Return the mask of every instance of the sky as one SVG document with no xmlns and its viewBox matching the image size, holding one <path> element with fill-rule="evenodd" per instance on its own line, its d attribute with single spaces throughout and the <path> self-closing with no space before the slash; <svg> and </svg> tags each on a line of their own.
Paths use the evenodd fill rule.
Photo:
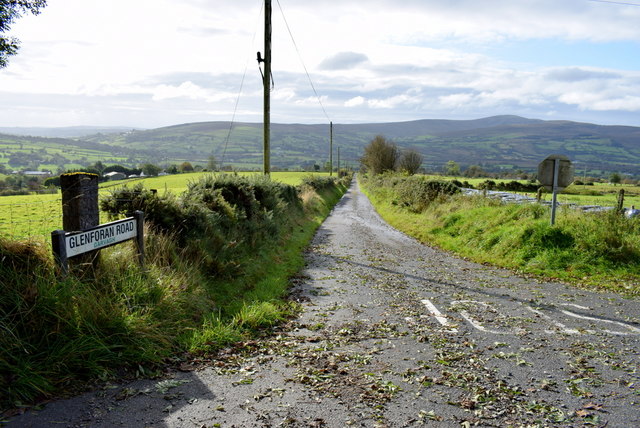
<svg viewBox="0 0 640 428">
<path fill-rule="evenodd" d="M 513 115 L 546 120 L 569 120 L 599 124 L 640 126 L 640 0 L 273 0 L 273 40 L 271 118 L 273 123 L 355 123 L 392 122 L 425 119 L 475 119 L 497 115 Z M 19 17 L 7 34 L 21 39 L 21 50 L 0 73 L 0 127 L 118 126 L 152 128 L 192 122 L 211 121 L 262 122 L 262 80 L 255 53 L 264 51 L 263 0 L 50 0 L 40 15 Z"/>
</svg>

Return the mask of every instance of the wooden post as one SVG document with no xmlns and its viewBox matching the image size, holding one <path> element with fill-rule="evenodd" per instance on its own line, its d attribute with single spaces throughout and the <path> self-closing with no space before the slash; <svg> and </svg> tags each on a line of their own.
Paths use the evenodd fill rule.
<svg viewBox="0 0 640 428">
<path fill-rule="evenodd" d="M 560 159 L 556 158 L 554 161 L 553 179 L 552 196 L 551 219 L 550 223 L 552 227 L 555 223 L 557 203 L 558 183 L 560 163 Z"/>
<path fill-rule="evenodd" d="M 82 173 L 72 173 L 60 175 L 62 193 L 63 225 L 63 229 L 68 232 L 84 230 L 99 225 L 98 194 L 98 176 L 94 174 Z"/>
<path fill-rule="evenodd" d="M 98 191 L 98 175 L 87 173 L 70 173 L 60 175 L 62 196 L 63 228 L 65 232 L 71 232 L 89 229 L 99 224 Z M 76 258 L 78 264 L 82 265 L 91 264 L 95 267 L 97 260 L 98 251 L 94 251 Z"/>
<path fill-rule="evenodd" d="M 617 205 L 617 211 L 618 213 L 622 213 L 623 212 L 624 202 L 625 189 L 620 189 L 618 194 Z"/>
<path fill-rule="evenodd" d="M 330 176 L 334 175 L 333 174 L 333 125 L 331 121 L 330 123 L 330 151 L 329 162 Z"/>
<path fill-rule="evenodd" d="M 270 175 L 270 102 L 271 80 L 271 42 L 272 28 L 271 23 L 272 9 L 271 0 L 265 0 L 265 45 L 264 66 L 263 89 L 263 101 L 264 105 L 263 120 L 263 171 L 264 175 Z"/>
<path fill-rule="evenodd" d="M 61 271 L 63 277 L 66 277 L 69 271 L 69 268 L 67 255 L 65 239 L 65 230 L 56 230 L 51 233 L 52 243 L 52 248 L 56 264 L 60 267 Z"/>
<path fill-rule="evenodd" d="M 141 211 L 135 211 L 132 216 L 136 219 L 137 231 L 136 242 L 136 246 L 138 254 L 138 258 L 140 266 L 144 269 L 145 265 L 145 259 L 144 236 L 144 213 Z"/>
</svg>

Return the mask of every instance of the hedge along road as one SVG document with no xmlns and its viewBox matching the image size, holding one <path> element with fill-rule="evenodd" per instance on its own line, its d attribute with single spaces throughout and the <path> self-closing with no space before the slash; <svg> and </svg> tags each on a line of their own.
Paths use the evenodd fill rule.
<svg viewBox="0 0 640 428">
<path fill-rule="evenodd" d="M 141 380 L 122 385 L 108 385 L 84 395 L 47 404 L 42 410 L 29 412 L 13 419 L 8 426 L 175 427 L 269 427 L 273 426 L 326 427 L 493 426 L 640 426 L 639 343 L 638 302 L 614 295 L 586 292 L 558 283 L 542 282 L 513 275 L 509 272 L 464 261 L 420 244 L 383 223 L 355 182 L 319 230 L 308 252 L 308 266 L 293 282 L 291 298 L 301 302 L 305 312 L 268 338 L 241 344 L 210 360 L 193 360 L 169 371 L 165 379 Z"/>
</svg>

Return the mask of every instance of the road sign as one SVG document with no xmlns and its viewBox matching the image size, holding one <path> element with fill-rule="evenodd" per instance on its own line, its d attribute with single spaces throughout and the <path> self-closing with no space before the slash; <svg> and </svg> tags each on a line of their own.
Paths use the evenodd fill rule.
<svg viewBox="0 0 640 428">
<path fill-rule="evenodd" d="M 561 191 L 573 182 L 574 174 L 572 163 L 567 156 L 555 154 L 549 156 L 540 163 L 538 167 L 538 181 L 548 190 L 553 191 L 554 181 L 554 173 L 556 165 L 556 159 L 559 163 L 558 167 L 557 184 L 556 190 Z"/>
<path fill-rule="evenodd" d="M 557 193 L 561 191 L 573 182 L 573 168 L 570 160 L 566 156 L 557 154 L 549 156 L 540 163 L 538 167 L 538 181 L 547 189 L 552 191 L 551 225 L 554 225 L 555 221 L 557 202 Z"/>
<path fill-rule="evenodd" d="M 134 217 L 105 224 L 85 231 L 66 234 L 65 239 L 67 257 L 71 257 L 91 251 L 109 246 L 137 237 L 137 223 Z"/>
<path fill-rule="evenodd" d="M 57 230 L 52 232 L 52 247 L 55 258 L 61 268 L 64 275 L 68 274 L 68 259 L 85 253 L 97 250 L 126 241 L 135 239 L 138 251 L 138 257 L 140 265 L 144 266 L 144 237 L 143 233 L 144 217 L 144 213 L 140 211 L 136 211 L 132 217 L 104 224 L 85 230 L 74 232 L 66 232 L 63 230 Z"/>
</svg>

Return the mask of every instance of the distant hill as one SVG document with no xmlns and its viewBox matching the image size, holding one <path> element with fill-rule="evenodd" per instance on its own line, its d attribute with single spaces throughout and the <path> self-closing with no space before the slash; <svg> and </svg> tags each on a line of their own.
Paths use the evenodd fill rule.
<svg viewBox="0 0 640 428">
<path fill-rule="evenodd" d="M 126 132 L 132 130 L 132 128 L 124 127 L 103 127 L 81 126 L 75 126 L 73 127 L 0 127 L 0 133 L 21 136 L 43 137 L 52 138 L 77 138 L 102 133 L 113 133 Z"/>
<path fill-rule="evenodd" d="M 579 171 L 595 176 L 615 171 L 640 176 L 640 127 L 606 126 L 566 121 L 548 121 L 529 119 L 516 116 L 496 116 L 476 120 L 421 120 L 392 123 L 334 124 L 334 164 L 337 163 L 337 152 L 339 147 L 341 163 L 355 165 L 362 154 L 363 149 L 374 136 L 380 134 L 393 141 L 401 148 L 419 150 L 424 156 L 427 169 L 440 169 L 448 160 L 454 160 L 464 168 L 470 165 L 479 165 L 488 170 L 535 170 L 539 162 L 550 154 L 563 154 L 574 160 Z M 199 122 L 146 130 L 129 130 L 125 132 L 103 133 L 65 140 L 68 147 L 79 147 L 83 151 L 92 150 L 123 162 L 168 164 L 184 161 L 205 163 L 211 154 L 219 161 L 237 168 L 260 168 L 262 164 L 262 123 Z M 329 157 L 329 125 L 272 124 L 271 160 L 274 168 L 307 168 L 316 163 L 323 166 Z M 47 151 L 46 139 L 38 139 L 37 145 Z M 10 137 L 0 135 L 0 154 L 3 150 L 3 141 Z"/>
</svg>

